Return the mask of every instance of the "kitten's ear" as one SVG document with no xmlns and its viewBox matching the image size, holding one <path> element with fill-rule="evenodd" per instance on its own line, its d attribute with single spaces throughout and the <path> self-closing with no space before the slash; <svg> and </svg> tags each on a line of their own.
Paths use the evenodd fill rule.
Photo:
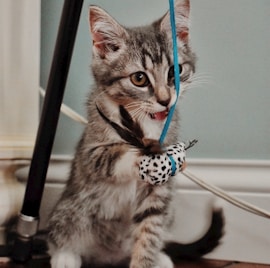
<svg viewBox="0 0 270 268">
<path fill-rule="evenodd" d="M 117 22 L 107 13 L 102 9 L 96 6 L 90 6 L 89 12 L 89 16 L 90 30 L 92 35 L 94 52 L 97 52 L 101 58 L 105 58 L 109 53 L 114 53 L 125 46 L 124 40 L 128 35 L 125 29 Z"/>
<path fill-rule="evenodd" d="M 185 44 L 187 44 L 189 39 L 189 22 L 190 4 L 189 0 L 177 0 L 175 3 L 175 20 L 177 35 L 178 39 Z M 171 36 L 171 27 L 170 16 L 170 12 L 167 12 L 163 18 L 161 20 L 160 25 L 160 29 L 170 34 Z"/>
</svg>

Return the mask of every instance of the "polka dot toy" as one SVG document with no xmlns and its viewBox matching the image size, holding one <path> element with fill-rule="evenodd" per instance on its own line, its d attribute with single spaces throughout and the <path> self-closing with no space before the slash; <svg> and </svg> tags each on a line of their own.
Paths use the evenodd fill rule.
<svg viewBox="0 0 270 268">
<path fill-rule="evenodd" d="M 186 151 L 184 143 L 177 143 L 177 144 L 169 146 L 166 151 L 162 154 L 158 155 L 147 155 L 143 156 L 141 161 L 139 165 L 139 173 L 142 180 L 153 185 L 161 185 L 167 182 L 171 176 L 173 176 L 181 170 L 185 161 Z"/>
</svg>

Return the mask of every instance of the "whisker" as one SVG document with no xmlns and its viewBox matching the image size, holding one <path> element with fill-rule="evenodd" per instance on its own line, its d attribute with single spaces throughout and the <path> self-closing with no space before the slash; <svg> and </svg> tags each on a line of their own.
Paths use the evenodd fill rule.
<svg viewBox="0 0 270 268">
<path fill-rule="evenodd" d="M 188 85 L 183 90 L 182 88 L 182 93 L 185 93 L 187 91 L 200 88 L 204 88 L 205 84 L 206 85 L 210 86 L 209 85 L 213 84 L 213 80 L 211 76 L 207 73 L 203 73 L 199 72 L 200 73 L 195 73 L 190 80 Z"/>
<path fill-rule="evenodd" d="M 140 116 L 141 113 L 142 115 L 142 109 L 141 108 L 137 108 L 136 110 L 131 111 L 131 114 L 133 118 L 139 118 Z"/>
<path fill-rule="evenodd" d="M 144 118 L 146 115 L 145 111 L 146 111 L 151 108 L 151 103 L 145 102 L 134 102 L 127 105 L 125 107 L 130 109 L 130 112 L 133 118 L 136 118 L 137 120 L 141 120 L 143 116 Z"/>
<path fill-rule="evenodd" d="M 131 109 L 136 108 L 141 106 L 141 102 L 137 101 L 139 102 L 134 102 L 130 103 L 125 106 L 128 110 L 129 107 Z"/>
<path fill-rule="evenodd" d="M 96 103 L 97 103 L 102 96 L 102 95 L 106 93 L 107 89 L 101 92 L 95 97 L 93 101 Z"/>
<path fill-rule="evenodd" d="M 198 73 L 193 76 L 191 80 L 191 84 L 199 84 L 197 85 L 204 84 L 210 84 L 213 80 L 211 76 L 209 74 L 205 73 Z"/>
</svg>

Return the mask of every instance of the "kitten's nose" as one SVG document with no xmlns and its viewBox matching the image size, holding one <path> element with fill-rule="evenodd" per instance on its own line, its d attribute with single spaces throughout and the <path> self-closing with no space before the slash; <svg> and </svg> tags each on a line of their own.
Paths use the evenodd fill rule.
<svg viewBox="0 0 270 268">
<path fill-rule="evenodd" d="M 170 102 L 170 98 L 166 98 L 168 99 L 158 99 L 157 102 L 163 106 L 167 107 L 168 106 Z"/>
</svg>

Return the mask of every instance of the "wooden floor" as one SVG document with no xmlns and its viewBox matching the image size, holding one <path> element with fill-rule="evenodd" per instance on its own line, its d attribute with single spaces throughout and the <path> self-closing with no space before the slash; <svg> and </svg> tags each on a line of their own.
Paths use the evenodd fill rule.
<svg viewBox="0 0 270 268">
<path fill-rule="evenodd" d="M 228 261 L 222 261 L 204 260 L 200 260 L 202 261 L 191 262 L 193 261 L 187 262 L 188 261 L 183 262 L 176 266 L 174 267 L 177 268 L 230 268 L 263 268 L 270 267 L 270 265 L 253 264 Z M 0 268 L 50 268 L 49 260 L 48 258 L 42 259 L 38 259 L 29 261 L 27 264 L 17 264 L 10 262 L 8 262 L 8 260 L 4 258 L 0 258 Z"/>
<path fill-rule="evenodd" d="M 230 261 L 224 261 L 204 260 L 200 260 L 202 261 L 192 262 L 183 262 L 175 267 L 176 268 L 226 268 L 263 268 L 270 267 L 270 265 L 252 264 L 246 263 L 242 263 Z"/>
</svg>

